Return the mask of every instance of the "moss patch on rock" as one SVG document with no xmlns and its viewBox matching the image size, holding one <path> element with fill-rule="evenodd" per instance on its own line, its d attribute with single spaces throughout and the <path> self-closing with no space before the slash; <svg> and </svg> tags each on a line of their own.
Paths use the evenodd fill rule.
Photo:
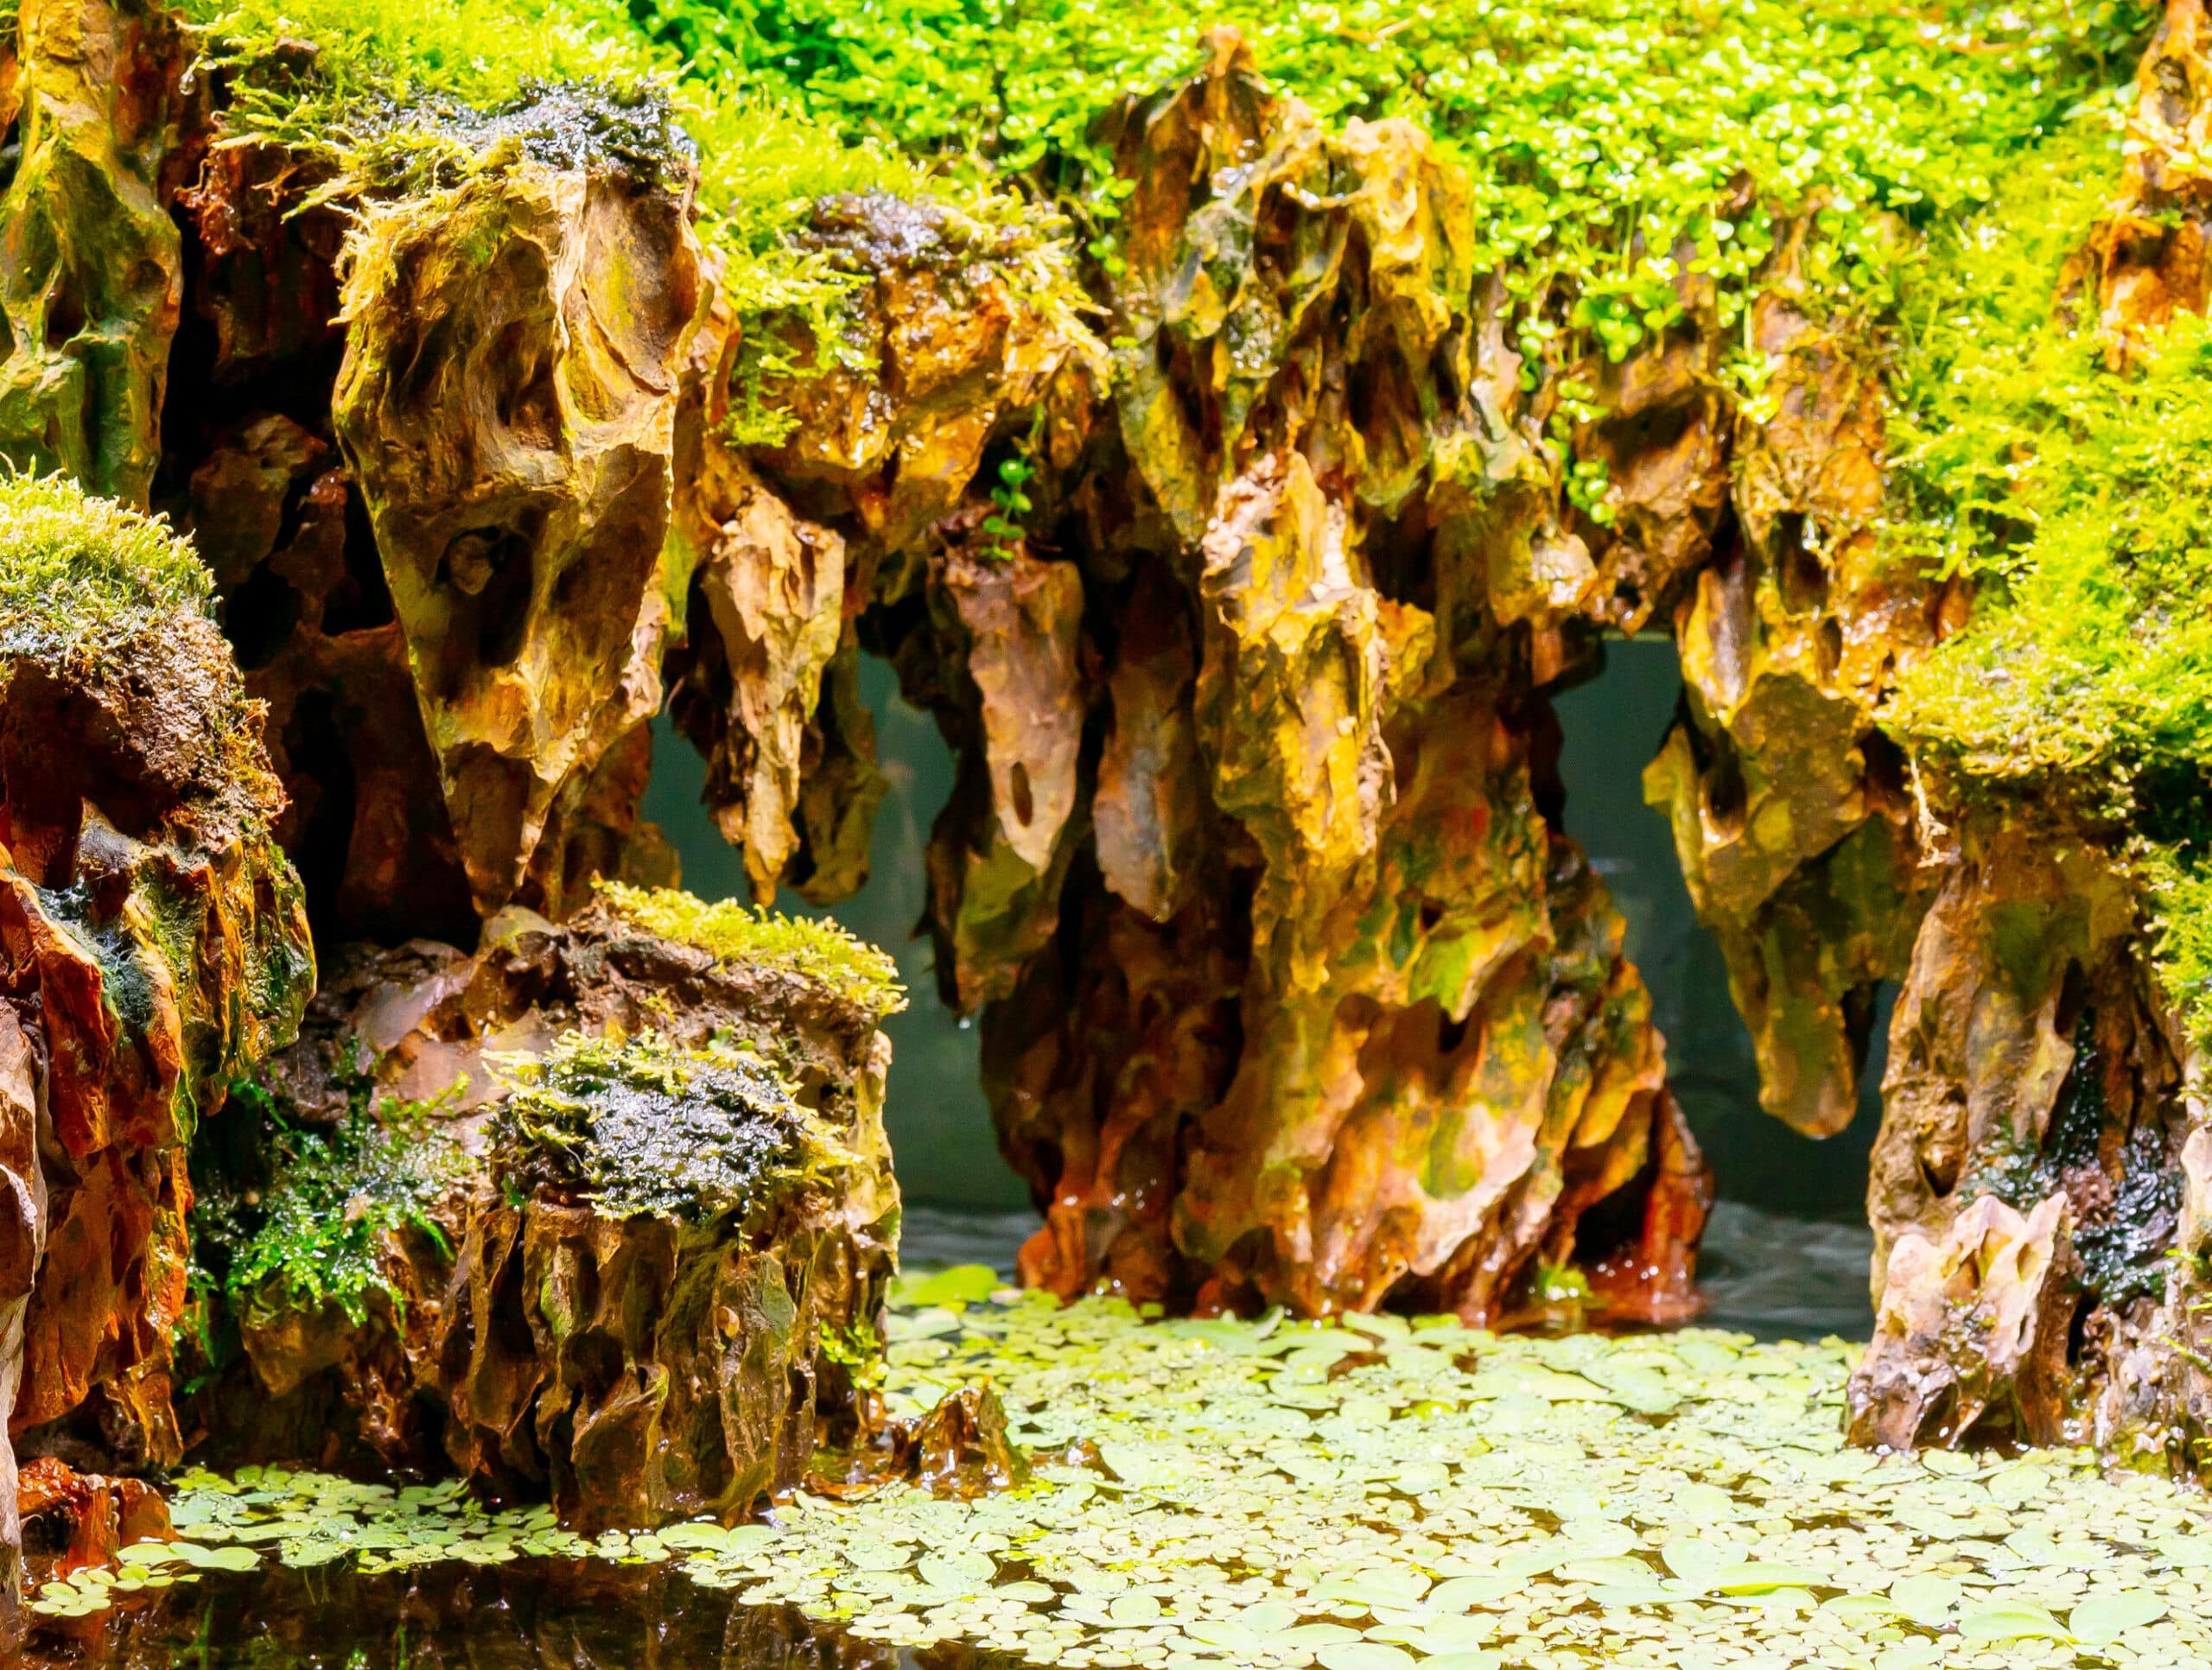
<svg viewBox="0 0 2212 1670">
<path fill-rule="evenodd" d="M 905 1009 L 906 999 L 892 956 L 828 918 L 794 918 L 730 900 L 710 904 L 675 888 L 638 888 L 618 881 L 601 884 L 598 894 L 618 916 L 648 931 L 707 952 L 720 962 L 748 964 L 784 971 L 824 985 L 872 1010 L 878 1019 Z"/>
<path fill-rule="evenodd" d="M 620 1039 L 571 1036 L 544 1057 L 511 1063 L 512 1092 L 501 1106 L 493 1131 L 495 1178 L 512 1193 L 544 1190 L 586 1202 L 602 1217 L 619 1219 L 645 1215 L 698 1225 L 731 1212 L 747 1214 L 783 1182 L 798 1178 L 821 1158 L 822 1133 L 774 1070 L 752 1052 L 717 1046 L 691 1051 L 652 1033 Z"/>
<path fill-rule="evenodd" d="M 163 522 L 90 494 L 65 476 L 0 475 L 0 657 L 95 656 L 159 624 L 176 609 L 207 614 L 213 589 L 209 574 L 190 545 Z"/>
<path fill-rule="evenodd" d="M 364 1325 L 371 1293 L 403 1302 L 385 1264 L 385 1241 L 391 1235 L 423 1235 L 450 1258 L 447 1231 L 432 1212 L 439 1202 L 473 1177 L 474 1167 L 457 1145 L 433 1126 L 430 1108 L 404 1104 L 353 1118 L 331 1133 L 289 1132 L 277 1137 L 278 1160 L 272 1184 L 260 1201 L 258 1228 L 232 1250 L 225 1286 L 232 1302 L 312 1309 L 335 1301 L 355 1327 Z"/>
</svg>

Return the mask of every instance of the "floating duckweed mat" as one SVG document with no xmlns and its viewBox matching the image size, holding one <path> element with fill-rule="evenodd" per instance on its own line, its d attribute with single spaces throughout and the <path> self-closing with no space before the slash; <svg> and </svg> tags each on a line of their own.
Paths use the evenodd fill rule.
<svg viewBox="0 0 2212 1670">
<path fill-rule="evenodd" d="M 1325 1670 L 1562 1670 L 1563 1667 L 2197 1666 L 2212 1661 L 2212 1509 L 2161 1479 L 2102 1476 L 2084 1451 L 1881 1458 L 1842 1446 L 1838 1420 L 1850 1346 L 1760 1343 L 1708 1330 L 1632 1338 L 1497 1338 L 1451 1324 L 1357 1318 L 1350 1325 L 1147 1320 L 1122 1302 L 1092 1299 L 1070 1306 L 1000 1288 L 980 1269 L 904 1283 L 891 1324 L 889 1395 L 910 1412 L 978 1377 L 992 1380 L 1038 1466 L 1033 1486 L 971 1502 L 893 1485 L 856 1502 L 793 1495 L 765 1523 L 585 1539 L 560 1530 L 543 1508 L 489 1512 L 453 1485 L 397 1488 L 273 1469 L 184 1475 L 173 1511 L 183 1542 L 134 1546 L 118 1567 L 47 1589 L 35 1604 L 48 1615 L 94 1609 L 121 1590 L 262 1560 L 385 1572 L 454 1560 L 493 1565 L 530 1557 L 677 1563 L 693 1579 L 753 1604 L 786 1603 L 855 1637 L 900 1646 L 962 1642 L 1054 1666 L 1321 1666 Z"/>
</svg>

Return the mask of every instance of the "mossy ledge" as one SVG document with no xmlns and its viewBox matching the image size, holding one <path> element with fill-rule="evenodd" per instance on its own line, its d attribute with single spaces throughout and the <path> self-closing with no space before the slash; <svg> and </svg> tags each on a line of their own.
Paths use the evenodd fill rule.
<svg viewBox="0 0 2212 1670">
<path fill-rule="evenodd" d="M 1 81 L 22 151 L 0 206 L 11 352 L 0 371 L 0 455 L 172 513 L 206 562 L 290 806 L 256 803 L 296 861 L 316 929 L 368 987 L 433 980 L 456 1030 L 378 1045 L 378 1083 L 416 1100 L 527 1017 L 539 1056 L 570 1031 L 709 1048 L 728 1025 L 854 1156 L 833 1221 L 803 1225 L 831 1330 L 789 1330 L 765 1268 L 733 1275 L 791 1353 L 867 1314 L 898 1218 L 880 1126 L 885 979 L 853 949 L 763 918 L 670 900 L 671 854 L 637 813 L 660 710 L 709 756 L 709 798 L 765 907 L 785 885 L 823 902 L 860 886 L 881 780 L 857 668 L 880 653 L 957 748 L 960 781 L 926 854 L 941 995 L 980 1017 L 1000 1143 L 1045 1212 L 1023 1278 L 1194 1310 L 1449 1311 L 1471 1324 L 1683 1317 L 1709 1192 L 1617 909 L 1561 824 L 1553 696 L 1595 668 L 1608 633 L 1672 630 L 1688 691 L 1645 781 L 1726 956 L 1775 1114 L 1823 1135 L 1853 1116 L 1876 987 L 1900 983 L 1872 1191 L 1880 1330 L 1849 1392 L 1853 1436 L 1890 1445 L 2084 1438 L 2139 1464 L 2201 1470 L 2212 1406 L 2201 1349 L 2212 1152 L 2205 1131 L 2208 647 L 2194 524 L 2211 203 L 2194 161 L 2211 77 L 2202 0 L 2171 0 L 2153 35 L 2129 5 L 1521 4 L 1072 15 L 1036 0 L 978 31 L 934 6 L 818 9 L 287 6 L 175 14 L 118 0 L 31 0 Z M 365 1442 L 404 1455 L 428 1432 L 472 1475 L 588 1498 L 575 1423 L 599 1391 L 558 1366 L 577 1317 L 541 1306 L 504 1336 L 480 1327 L 422 1409 L 416 1343 L 392 1330 Z M 453 1316 L 506 1318 L 533 1256 L 605 1262 L 652 1213 L 606 1220 L 580 1198 L 487 1197 L 456 1248 Z M 621 1514 L 737 1498 L 788 1471 L 784 1428 L 741 1421 L 728 1478 L 616 1467 Z M 599 1316 L 626 1366 L 671 1347 Z M 56 44 L 86 18 L 111 55 L 90 67 Z"/>
</svg>

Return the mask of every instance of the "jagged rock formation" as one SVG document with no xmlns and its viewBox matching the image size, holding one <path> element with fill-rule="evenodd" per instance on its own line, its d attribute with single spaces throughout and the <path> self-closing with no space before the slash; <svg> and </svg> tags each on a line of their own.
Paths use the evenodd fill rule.
<svg viewBox="0 0 2212 1670">
<path fill-rule="evenodd" d="M 560 927 L 520 911 L 499 918 L 475 956 L 427 942 L 353 950 L 335 962 L 295 1046 L 270 1062 L 260 1080 L 288 1124 L 330 1133 L 328 1143 L 259 1182 L 240 1166 L 226 1186 L 257 1195 L 262 1222 L 232 1249 L 228 1287 L 243 1355 L 199 1406 L 217 1452 L 453 1465 L 492 1486 L 547 1489 L 570 1522 L 598 1527 L 737 1510 L 800 1477 L 816 1442 L 817 1421 L 855 1419 L 895 1252 L 898 1200 L 880 1117 L 888 1050 L 877 1025 L 899 999 L 866 951 L 824 930 L 775 934 L 735 907 L 712 911 L 680 895 L 614 892 Z M 344 1292 L 347 1244 L 302 1234 L 285 1198 L 316 1190 L 335 1146 L 334 1195 L 360 1208 L 405 1199 L 408 1209 L 379 1220 L 355 1292 Z"/>
<path fill-rule="evenodd" d="M 171 1335 L 187 1305 L 192 1186 L 182 1162 L 195 1127 L 222 1107 L 232 1076 L 291 1035 L 315 977 L 298 886 L 272 835 L 279 792 L 226 644 L 207 611 L 207 581 L 193 553 L 159 526 L 53 479 L 0 482 L 0 1400 L 9 1407 L 8 1432 L 35 1450 L 67 1424 L 86 1429 L 128 1464 L 169 1465 L 181 1451 L 172 1403 Z M 0 1499 L 13 1502 L 13 1454 L 0 1437 Z M 0 1559 L 13 1562 L 16 1527 L 9 1515 Z"/>
<path fill-rule="evenodd" d="M 1180 1306 L 1408 1305 L 1514 1321 L 1577 1268 L 1615 1318 L 1666 1319 L 1692 1305 L 1693 1253 L 1711 1187 L 1675 1102 L 1641 977 L 1599 879 L 1562 831 L 1552 697 L 1590 673 L 1608 633 L 1670 629 L 1682 649 L 1685 708 L 1645 778 L 1726 956 L 1770 1109 L 1811 1134 L 1835 1131 L 1856 1104 L 1878 987 L 1902 985 L 1874 1181 L 1880 1335 L 1853 1386 L 1853 1430 L 1870 1443 L 1958 1442 L 1995 1426 L 2184 1458 L 2209 1392 L 2166 1342 L 2195 1340 L 2203 1200 L 2200 1047 L 2177 1019 L 2125 816 L 2088 774 L 2032 780 L 1945 752 L 1899 702 L 1916 670 L 2005 606 L 1891 543 L 1894 346 L 1878 315 L 1840 308 L 1820 217 L 1832 206 L 1773 211 L 1740 318 L 1723 305 L 1719 256 L 1624 245 L 1622 264 L 1661 275 L 1646 323 L 1593 329 L 1563 269 L 1536 282 L 1479 237 L 1476 185 L 1410 119 L 1327 121 L 1270 85 L 1232 31 L 1199 74 L 1102 113 L 1087 140 L 1110 160 L 1111 233 L 1079 254 L 1064 229 L 996 210 L 854 191 L 814 200 L 790 235 L 816 285 L 804 306 L 694 223 L 697 174 L 667 103 L 533 86 L 510 110 L 423 105 L 428 162 L 358 168 L 254 127 L 235 80 L 180 98 L 178 47 L 158 16 L 34 6 L 3 77 L 24 160 L 7 186 L 0 450 L 28 448 L 188 522 L 226 603 L 247 689 L 270 703 L 279 826 L 330 943 L 437 936 L 345 960 L 321 1042 L 276 1077 L 327 1125 L 357 1034 L 373 1057 L 372 1088 L 458 1108 L 475 1170 L 445 1195 L 409 1197 L 460 1251 L 401 1235 L 406 1303 L 241 1311 L 244 1349 L 272 1404 L 263 1436 L 327 1402 L 333 1364 L 366 1387 L 349 1417 L 372 1450 L 442 1444 L 480 1476 L 599 1480 L 624 1516 L 728 1503 L 787 1470 L 797 1428 L 707 1403 L 624 1404 L 647 1363 L 704 1362 L 708 1332 L 647 1340 L 567 1282 L 586 1261 L 679 1286 L 728 1250 L 591 1214 L 589 1188 L 512 1133 L 493 1137 L 480 1056 L 518 1044 L 542 1057 L 563 1032 L 704 1037 L 701 1014 L 792 1019 L 785 999 L 720 993 L 664 948 L 617 955 L 595 877 L 666 877 L 668 856 L 636 816 L 664 695 L 757 893 L 833 900 L 860 885 L 881 777 L 857 692 L 861 654 L 931 708 L 960 756 L 927 855 L 932 938 L 945 999 L 979 1013 L 1001 1146 L 1046 1215 L 1022 1273 L 1072 1293 L 1101 1286 Z M 2052 299 L 2116 370 L 2202 308 L 2201 0 L 2175 0 L 2145 67 L 2126 201 L 2101 219 Z M 843 1227 L 786 1229 L 820 1316 L 866 1315 L 874 1112 L 830 1116 L 805 1073 L 871 1109 L 870 1019 L 800 1072 L 796 1103 L 859 1156 Z M 135 253 L 128 295 L 86 286 L 64 222 Z M 639 1446 L 679 1418 L 722 1470 L 656 1475 Z M 124 359 L 91 407 L 67 380 L 88 353 Z M 1729 177 L 1726 213 L 1749 217 L 1768 182 Z M 172 358 L 213 396 L 159 399 Z M 99 175 L 92 197 L 63 190 L 72 168 Z"/>
<path fill-rule="evenodd" d="M 1983 1438 L 2093 1444 L 2133 1465 L 2201 1474 L 2212 1388 L 2201 1364 L 2206 1242 L 2205 1033 L 2155 956 L 2178 930 L 2150 886 L 2146 847 L 2201 829 L 2208 789 L 2201 762 L 2120 757 L 2102 774 L 2022 764 L 1996 751 L 1918 748 L 1923 808 L 1913 830 L 1927 898 L 1895 1016 L 1869 1204 L 1877 1235 L 1878 1334 L 1850 1387 L 1851 1432 L 1859 1441 L 1906 1446 Z M 2208 21 L 2200 0 L 2173 0 L 2141 66 L 2124 187 L 2059 277 L 2056 321 L 2118 371 L 2144 354 L 2177 314 L 2204 310 L 2202 181 L 2176 165 L 2179 146 L 2207 121 Z M 1927 724 L 1925 703 L 1908 707 L 1908 723 Z"/>
</svg>

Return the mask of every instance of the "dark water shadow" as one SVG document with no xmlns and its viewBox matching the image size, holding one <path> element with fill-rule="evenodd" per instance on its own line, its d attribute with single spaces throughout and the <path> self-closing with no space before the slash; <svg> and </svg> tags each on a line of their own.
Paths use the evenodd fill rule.
<svg viewBox="0 0 2212 1670">
<path fill-rule="evenodd" d="M 747 1606 L 731 1592 L 705 1588 L 669 1567 L 525 1559 L 494 1567 L 443 1563 L 405 1573 L 361 1574 L 349 1570 L 290 1571 L 271 1565 L 251 1573 L 208 1572 L 200 1584 L 124 1598 L 111 1611 L 41 1629 L 21 1661 L 30 1670 L 999 1670 L 1020 1660 L 966 1647 L 905 1649 L 855 1640 L 783 1607 Z"/>
</svg>

